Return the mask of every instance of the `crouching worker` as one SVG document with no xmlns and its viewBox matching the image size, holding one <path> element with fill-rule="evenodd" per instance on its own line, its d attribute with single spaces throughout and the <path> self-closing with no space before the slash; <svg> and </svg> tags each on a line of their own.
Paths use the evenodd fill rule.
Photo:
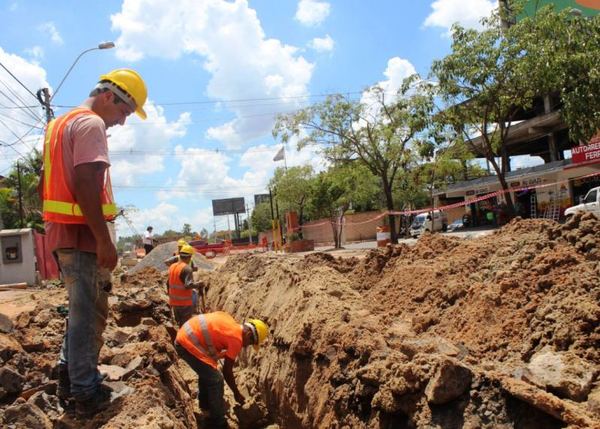
<svg viewBox="0 0 600 429">
<path fill-rule="evenodd" d="M 209 413 L 208 422 L 208 428 L 227 428 L 224 394 L 224 379 L 233 392 L 236 402 L 243 405 L 245 398 L 237 388 L 233 371 L 234 361 L 242 348 L 252 344 L 257 351 L 268 335 L 268 326 L 260 320 L 250 320 L 242 325 L 236 322 L 231 315 L 224 312 L 214 312 L 196 316 L 189 320 L 179 329 L 176 339 L 175 345 L 178 355 L 197 373 L 199 390 L 198 395 L 200 409 Z M 217 367 L 217 360 L 224 358 L 223 372 L 222 376 Z"/>
<path fill-rule="evenodd" d="M 194 301 L 194 289 L 198 289 L 203 287 L 203 283 L 193 281 L 193 271 L 190 265 L 191 260 L 194 253 L 194 248 L 188 244 L 181 247 L 179 254 L 179 262 L 170 265 L 168 272 L 168 285 L 169 303 L 173 311 L 177 323 L 180 327 L 190 318 L 194 315 L 196 307 Z"/>
</svg>

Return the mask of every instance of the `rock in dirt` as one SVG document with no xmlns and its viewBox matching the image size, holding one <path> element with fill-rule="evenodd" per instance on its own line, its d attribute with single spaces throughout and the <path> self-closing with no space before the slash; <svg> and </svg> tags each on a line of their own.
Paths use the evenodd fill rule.
<svg viewBox="0 0 600 429">
<path fill-rule="evenodd" d="M 25 353 L 21 345 L 14 337 L 4 334 L 0 333 L 0 359 L 5 362 L 12 358 L 13 355 L 20 353 Z"/>
<path fill-rule="evenodd" d="M 60 407 L 58 397 L 54 395 L 47 394 L 46 392 L 38 392 L 31 397 L 28 402 L 33 404 L 38 407 L 41 411 L 49 417 L 56 419 L 62 414 L 62 407 Z"/>
<path fill-rule="evenodd" d="M 457 398 L 467 391 L 472 381 L 472 373 L 470 369 L 451 359 L 445 359 L 440 364 L 435 374 L 426 387 L 425 392 L 428 402 L 435 404 L 443 404 L 451 401 Z"/>
<path fill-rule="evenodd" d="M 52 429 L 53 426 L 50 420 L 39 407 L 31 403 L 27 402 L 11 406 L 4 410 L 4 417 L 3 419 L 4 427 L 10 427 L 16 429 Z"/>
<path fill-rule="evenodd" d="M 585 400 L 592 387 L 592 383 L 598 370 L 594 365 L 582 359 L 571 353 L 565 352 L 554 352 L 549 348 L 545 348 L 534 355 L 527 366 L 527 368 L 531 374 L 533 382 L 551 392 L 556 394 L 560 397 L 567 398 L 577 401 Z"/>
<path fill-rule="evenodd" d="M 8 333 L 12 332 L 13 328 L 13 324 L 11 319 L 9 317 L 2 313 L 0 313 L 0 332 L 4 333 Z"/>
<path fill-rule="evenodd" d="M 0 370 L 0 387 L 8 394 L 21 392 L 25 379 L 25 378 L 15 370 L 8 367 L 2 367 Z"/>
</svg>

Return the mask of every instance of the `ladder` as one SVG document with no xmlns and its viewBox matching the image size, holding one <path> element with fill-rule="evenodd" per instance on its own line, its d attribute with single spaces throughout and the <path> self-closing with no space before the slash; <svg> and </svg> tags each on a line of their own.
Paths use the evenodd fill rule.
<svg viewBox="0 0 600 429">
<path fill-rule="evenodd" d="M 534 219 L 537 218 L 537 202 L 536 193 L 532 192 L 530 196 L 530 218 Z"/>
</svg>

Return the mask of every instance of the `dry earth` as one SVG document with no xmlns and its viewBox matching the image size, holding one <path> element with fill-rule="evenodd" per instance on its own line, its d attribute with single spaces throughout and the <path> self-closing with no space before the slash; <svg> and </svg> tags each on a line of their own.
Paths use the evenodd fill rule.
<svg viewBox="0 0 600 429">
<path fill-rule="evenodd" d="M 272 337 L 258 353 L 249 349 L 241 354 L 236 372 L 239 384 L 250 401 L 239 408 L 226 388 L 232 428 L 434 428 L 600 428 L 600 324 L 600 222 L 591 215 L 578 215 L 565 225 L 539 220 L 516 220 L 490 236 L 467 240 L 437 235 L 425 236 L 413 247 L 402 245 L 371 251 L 363 258 L 337 258 L 322 252 L 299 258 L 271 254 L 234 256 L 214 272 L 202 274 L 209 280 L 208 302 L 212 310 L 227 310 L 239 320 L 255 316 L 270 322 Z M 102 367 L 120 395 L 107 410 L 90 421 L 80 422 L 63 413 L 56 400 L 53 371 L 65 320 L 57 309 L 66 300 L 62 288 L 39 293 L 35 309 L 21 313 L 13 322 L 14 330 L 0 335 L 0 426 L 12 428 L 193 428 L 203 420 L 196 407 L 194 373 L 176 359 L 172 343 L 174 332 L 166 299 L 164 275 L 149 267 L 117 283 L 111 302 L 112 313 L 101 354 Z"/>
</svg>

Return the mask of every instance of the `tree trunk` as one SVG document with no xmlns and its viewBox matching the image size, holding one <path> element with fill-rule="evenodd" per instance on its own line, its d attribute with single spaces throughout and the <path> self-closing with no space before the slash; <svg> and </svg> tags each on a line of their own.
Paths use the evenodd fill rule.
<svg viewBox="0 0 600 429">
<path fill-rule="evenodd" d="M 493 158 L 488 161 L 490 161 L 497 174 L 498 179 L 502 189 L 504 191 L 504 198 L 506 202 L 508 211 L 509 218 L 513 218 L 515 215 L 515 210 L 511 195 L 509 191 L 509 187 L 506 181 L 504 173 Z"/>
<path fill-rule="evenodd" d="M 332 229 L 334 245 L 335 248 L 339 248 L 337 247 L 338 239 L 338 228 L 336 222 L 337 224 L 337 217 L 334 212 L 329 214 L 330 222 Z"/>
</svg>

